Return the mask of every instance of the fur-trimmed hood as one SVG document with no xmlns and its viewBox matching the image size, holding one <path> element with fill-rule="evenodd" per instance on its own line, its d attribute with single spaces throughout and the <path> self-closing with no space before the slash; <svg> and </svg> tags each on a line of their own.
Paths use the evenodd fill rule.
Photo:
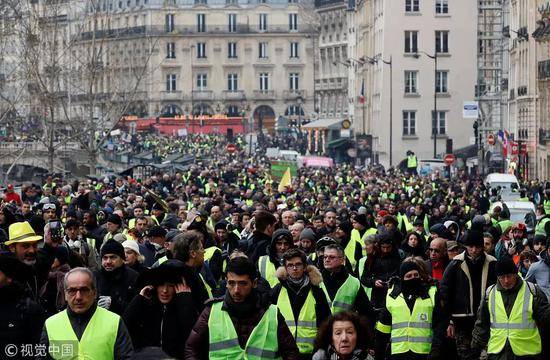
<svg viewBox="0 0 550 360">
<path fill-rule="evenodd" d="M 321 272 L 314 266 L 312 265 L 308 265 L 305 271 L 309 278 L 311 284 L 315 286 L 319 286 L 322 282 L 323 281 Z M 282 282 L 286 280 L 288 276 L 288 274 L 285 267 L 283 266 L 282 266 L 277 269 L 276 274 L 277 278 Z"/>
</svg>

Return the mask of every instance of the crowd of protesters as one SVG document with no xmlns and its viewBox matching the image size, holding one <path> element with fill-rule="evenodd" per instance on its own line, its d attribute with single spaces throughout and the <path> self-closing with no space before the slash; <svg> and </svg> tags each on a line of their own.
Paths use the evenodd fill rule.
<svg viewBox="0 0 550 360">
<path fill-rule="evenodd" d="M 185 359 L 442 359 L 542 359 L 547 356 L 550 319 L 550 190 L 542 181 L 522 183 L 522 196 L 536 204 L 536 230 L 529 232 L 524 222 L 514 223 L 506 206 L 491 208 L 499 196 L 485 187 L 481 179 L 459 175 L 450 180 L 436 176 L 422 177 L 392 169 L 388 171 L 339 165 L 329 168 L 300 168 L 289 186 L 279 186 L 261 152 L 250 155 L 242 139 L 237 140 L 238 151 L 229 157 L 224 139 L 213 136 L 174 139 L 146 135 L 126 145 L 131 151 L 152 150 L 159 158 L 176 151 L 206 154 L 211 161 L 193 165 L 188 172 L 160 173 L 142 178 L 112 176 L 75 182 L 51 175 L 42 184 L 24 185 L 20 195 L 8 184 L 0 213 L 0 358 L 63 358 L 63 345 L 76 344 L 71 355 L 93 359 L 168 358 Z M 276 140 L 266 138 L 264 147 Z"/>
</svg>

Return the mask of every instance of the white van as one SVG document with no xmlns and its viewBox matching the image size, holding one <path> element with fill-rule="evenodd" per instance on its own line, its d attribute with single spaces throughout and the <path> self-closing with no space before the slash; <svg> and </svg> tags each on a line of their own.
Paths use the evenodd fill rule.
<svg viewBox="0 0 550 360">
<path fill-rule="evenodd" d="M 510 174 L 492 173 L 486 176 L 485 182 L 486 186 L 490 188 L 495 188 L 500 187 L 501 189 L 505 189 L 509 191 L 519 191 L 519 183 L 515 175 Z"/>
</svg>

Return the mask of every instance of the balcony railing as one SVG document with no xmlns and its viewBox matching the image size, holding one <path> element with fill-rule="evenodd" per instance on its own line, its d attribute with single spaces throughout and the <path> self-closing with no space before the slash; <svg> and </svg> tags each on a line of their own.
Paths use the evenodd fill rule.
<svg viewBox="0 0 550 360">
<path fill-rule="evenodd" d="M 305 100 L 306 96 L 306 90 L 286 90 L 283 92 L 283 96 L 285 100 L 294 100 L 300 97 L 304 100 Z"/>
<path fill-rule="evenodd" d="M 161 94 L 161 100 L 173 100 L 171 101 L 178 100 L 183 100 L 183 96 L 182 91 L 162 91 Z"/>
<path fill-rule="evenodd" d="M 196 101 L 212 101 L 213 99 L 213 91 L 209 90 L 193 90 L 193 100 Z"/>
<path fill-rule="evenodd" d="M 254 98 L 257 100 L 275 100 L 276 95 L 274 90 L 254 90 Z"/>
<path fill-rule="evenodd" d="M 232 91 L 228 90 L 224 90 L 223 92 L 223 96 L 224 100 L 237 101 L 244 99 L 244 91 L 240 90 Z"/>
</svg>

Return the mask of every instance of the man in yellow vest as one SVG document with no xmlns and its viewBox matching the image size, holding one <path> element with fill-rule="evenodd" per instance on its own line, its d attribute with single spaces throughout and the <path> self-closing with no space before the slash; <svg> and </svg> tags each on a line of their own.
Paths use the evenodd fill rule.
<svg viewBox="0 0 550 360">
<path fill-rule="evenodd" d="M 546 297 L 541 289 L 536 285 L 519 278 L 517 268 L 512 259 L 505 257 L 497 260 L 496 267 L 497 283 L 486 290 L 485 295 L 478 310 L 477 318 L 472 337 L 472 358 L 478 357 L 481 350 L 487 346 L 488 359 L 542 359 L 548 356 L 541 355 L 543 343 L 540 330 L 550 328 L 550 306 Z"/>
<path fill-rule="evenodd" d="M 418 165 L 418 161 L 416 155 L 411 150 L 407 151 L 407 170 L 410 175 L 418 175 L 417 170 Z"/>
<path fill-rule="evenodd" d="M 227 290 L 224 298 L 216 298 L 209 302 L 200 316 L 186 343 L 185 359 L 247 359 L 251 360 L 270 359 L 283 359 L 296 360 L 300 359 L 299 351 L 293 336 L 276 306 L 269 303 L 256 290 L 258 276 L 255 265 L 245 257 L 238 257 L 229 261 L 226 274 L 227 282 Z"/>
<path fill-rule="evenodd" d="M 376 359 L 390 358 L 385 356 L 390 342 L 391 359 L 426 359 L 432 351 L 432 342 L 434 347 L 434 353 L 439 351 L 440 345 L 436 341 L 442 337 L 434 337 L 434 332 L 442 333 L 446 324 L 440 320 L 439 302 L 436 298 L 436 287 L 429 284 L 427 272 L 421 270 L 421 265 L 414 258 L 408 258 L 400 265 L 400 283 L 393 286 L 386 299 L 385 305 L 380 314 L 379 320 L 376 325 L 377 334 L 376 339 Z"/>
<path fill-rule="evenodd" d="M 130 359 L 133 352 L 132 342 L 127 329 L 119 315 L 97 306 L 95 301 L 97 293 L 93 274 L 88 268 L 74 268 L 67 273 L 64 278 L 65 296 L 67 303 L 67 309 L 47 319 L 42 334 L 41 341 L 51 358 L 58 359 L 80 358 L 85 359 Z"/>
<path fill-rule="evenodd" d="M 294 247 L 294 245 L 291 232 L 286 229 L 278 229 L 273 234 L 271 243 L 267 250 L 267 254 L 260 257 L 258 261 L 258 267 L 261 277 L 265 279 L 269 284 L 272 289 L 279 282 L 276 273 L 277 268 L 282 265 L 282 258 L 284 253 L 292 247 Z"/>
<path fill-rule="evenodd" d="M 361 315 L 367 316 L 369 319 L 374 320 L 375 316 L 371 303 L 357 278 L 348 273 L 345 266 L 345 257 L 343 249 L 338 244 L 330 244 L 324 247 L 323 258 L 323 265 L 324 269 L 322 270 L 323 280 L 321 287 L 325 293 L 333 314 L 345 311 L 356 311 Z"/>
<path fill-rule="evenodd" d="M 280 282 L 271 290 L 271 301 L 278 307 L 294 337 L 301 353 L 304 357 L 311 356 L 317 331 L 325 319 L 330 316 L 331 311 L 324 293 L 319 286 L 322 281 L 321 273 L 315 266 L 307 265 L 306 253 L 298 249 L 290 249 L 283 256 L 283 265 L 277 269 L 277 276 Z"/>
</svg>

